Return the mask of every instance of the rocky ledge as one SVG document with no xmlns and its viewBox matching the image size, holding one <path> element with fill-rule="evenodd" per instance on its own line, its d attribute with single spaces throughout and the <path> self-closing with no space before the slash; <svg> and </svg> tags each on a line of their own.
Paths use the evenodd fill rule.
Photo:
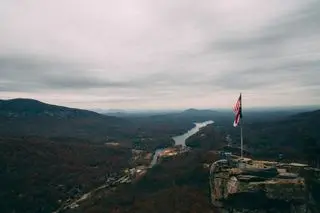
<svg viewBox="0 0 320 213">
<path fill-rule="evenodd" d="M 310 190 L 309 181 L 302 174 L 306 171 L 318 174 L 315 169 L 310 169 L 307 165 L 297 164 L 280 164 L 276 162 L 260 161 L 254 161 L 250 159 L 244 159 L 234 158 L 217 161 L 213 163 L 210 168 L 210 179 L 211 199 L 213 206 L 222 212 L 246 212 L 250 213 L 274 212 L 302 213 L 309 212 L 318 212 L 314 196 Z"/>
</svg>

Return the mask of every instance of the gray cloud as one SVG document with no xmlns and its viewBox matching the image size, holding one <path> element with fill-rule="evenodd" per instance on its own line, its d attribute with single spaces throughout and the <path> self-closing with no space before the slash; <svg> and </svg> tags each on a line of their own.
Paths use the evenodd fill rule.
<svg viewBox="0 0 320 213">
<path fill-rule="evenodd" d="M 222 0 L 197 2 L 192 0 L 162 1 L 137 0 L 131 3 L 126 1 L 108 2 L 98 0 L 90 1 L 65 1 L 59 0 L 52 2 L 33 0 L 26 3 L 15 1 L 0 1 L 0 19 L 4 21 L 0 28 L 0 97 L 6 98 L 19 96 L 37 98 L 47 101 L 83 107 L 152 108 L 203 107 L 228 106 L 232 104 L 237 93 L 241 91 L 248 94 L 248 102 L 253 106 L 259 105 L 298 104 L 297 95 L 303 96 L 304 104 L 320 104 L 319 94 L 320 76 L 319 68 L 320 62 L 320 3 L 315 0 L 270 1 L 248 0 L 240 3 L 236 1 L 228 2 Z M 263 100 L 258 97 L 262 94 L 267 98 Z"/>
</svg>

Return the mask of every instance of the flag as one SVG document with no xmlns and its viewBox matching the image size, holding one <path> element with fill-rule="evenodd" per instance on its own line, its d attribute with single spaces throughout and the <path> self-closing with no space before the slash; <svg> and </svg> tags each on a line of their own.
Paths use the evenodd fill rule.
<svg viewBox="0 0 320 213">
<path fill-rule="evenodd" d="M 240 113 L 238 113 L 237 115 L 236 113 L 235 119 L 233 125 L 235 127 L 237 127 L 240 121 Z"/>
<path fill-rule="evenodd" d="M 241 108 L 241 93 L 236 103 L 233 108 L 234 113 L 237 114 L 238 114 Z"/>
<path fill-rule="evenodd" d="M 234 127 L 238 126 L 239 123 L 241 118 L 242 118 L 242 106 L 241 93 L 236 103 L 233 108 L 233 110 L 235 114 L 234 126 Z"/>
</svg>

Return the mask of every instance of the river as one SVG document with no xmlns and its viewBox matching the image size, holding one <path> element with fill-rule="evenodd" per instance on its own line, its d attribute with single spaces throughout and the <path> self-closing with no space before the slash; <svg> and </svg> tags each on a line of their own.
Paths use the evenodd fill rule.
<svg viewBox="0 0 320 213">
<path fill-rule="evenodd" d="M 177 136 L 173 137 L 174 142 L 175 140 L 175 145 L 179 145 L 186 146 L 185 143 L 187 138 L 188 138 L 198 132 L 201 128 L 213 123 L 215 123 L 212 121 L 205 121 L 207 122 L 198 123 L 194 123 L 195 125 L 195 127 L 191 129 L 182 135 Z"/>
<path fill-rule="evenodd" d="M 214 121 L 210 121 L 212 120 L 208 121 L 207 121 L 199 123 L 194 123 L 195 125 L 195 127 L 194 127 L 185 133 L 184 134 L 173 137 L 174 142 L 175 140 L 175 145 L 180 145 L 185 146 L 186 139 L 195 134 L 202 128 L 210 124 L 214 123 Z M 164 149 L 157 149 L 153 157 L 150 167 L 154 166 L 156 164 L 157 160 L 157 159 L 159 155 L 162 151 Z"/>
</svg>

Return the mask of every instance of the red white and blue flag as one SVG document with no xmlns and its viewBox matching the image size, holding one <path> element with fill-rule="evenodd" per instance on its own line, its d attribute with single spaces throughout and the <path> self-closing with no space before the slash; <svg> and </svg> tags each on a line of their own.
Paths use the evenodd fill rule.
<svg viewBox="0 0 320 213">
<path fill-rule="evenodd" d="M 233 110 L 235 114 L 235 119 L 233 124 L 235 128 L 236 127 L 239 125 L 240 121 L 240 120 L 242 117 L 242 108 L 241 93 L 236 103 L 233 108 Z"/>
</svg>

